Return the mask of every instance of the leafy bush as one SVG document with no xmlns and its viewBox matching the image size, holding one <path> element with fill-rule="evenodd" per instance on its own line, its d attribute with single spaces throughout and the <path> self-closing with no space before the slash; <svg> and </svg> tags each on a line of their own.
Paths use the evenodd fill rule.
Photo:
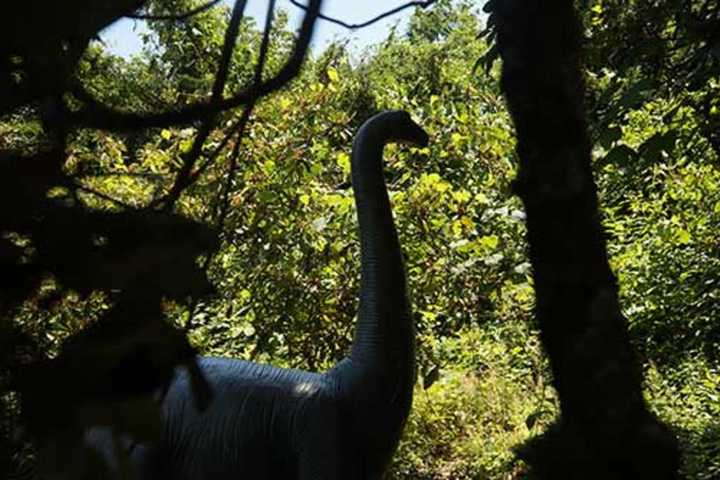
<svg viewBox="0 0 720 480">
<path fill-rule="evenodd" d="M 495 479 L 508 478 L 509 471 L 519 475 L 523 467 L 513 459 L 513 448 L 533 434 L 537 434 L 553 417 L 556 407 L 550 388 L 546 388 L 547 374 L 541 367 L 537 338 L 529 332 L 513 331 L 513 338 L 503 338 L 510 332 L 494 329 L 489 332 L 478 330 L 462 332 L 458 338 L 447 342 L 443 348 L 447 359 L 459 360 L 441 371 L 439 380 L 426 389 L 416 388 L 413 411 L 407 425 L 403 441 L 394 462 L 391 478 L 406 479 Z M 523 347 L 517 344 L 519 338 L 528 341 Z"/>
<path fill-rule="evenodd" d="M 411 416 L 390 479 L 505 479 L 522 476 L 523 466 L 513 462 L 512 448 L 543 429 L 558 411 L 532 319 L 533 293 L 524 237 L 524 215 L 509 188 L 515 173 L 513 132 L 494 73 L 471 75 L 474 63 L 488 48 L 477 36 L 482 23 L 471 2 L 442 2 L 436 11 L 414 16 L 408 37 L 392 36 L 355 63 L 340 44 L 311 59 L 297 81 L 257 106 L 230 191 L 230 211 L 223 232 L 223 246 L 209 268 L 219 294 L 190 312 L 184 304 L 168 305 L 168 313 L 178 324 L 192 321 L 191 340 L 203 354 L 227 355 L 287 366 L 321 369 L 333 364 L 347 352 L 357 306 L 359 256 L 349 173 L 349 150 L 355 130 L 371 113 L 388 108 L 406 108 L 432 135 L 427 149 L 389 148 L 386 153 L 388 186 L 404 251 L 418 334 L 420 379 Z M 678 431 L 685 454 L 684 470 L 690 478 L 709 479 L 720 477 L 719 427 L 720 263 L 720 166 L 709 140 L 698 134 L 707 123 L 691 105 L 702 92 L 680 91 L 652 97 L 635 70 L 602 71 L 596 68 L 588 73 L 592 125 L 597 140 L 595 169 L 613 266 L 619 278 L 621 300 L 647 370 L 646 394 L 651 407 Z M 221 14 L 206 13 L 184 29 L 153 22 L 147 50 L 131 61 L 109 57 L 96 46 L 81 65 L 88 88 L 103 100 L 138 109 L 186 103 L 206 93 L 220 46 Z M 189 127 L 146 132 L 138 136 L 82 131 L 73 136 L 67 169 L 76 172 L 87 189 L 77 200 L 108 211 L 117 208 L 106 196 L 137 206 L 167 191 L 196 130 Z M 42 315 L 28 309 L 16 320 L 52 353 L 64 338 L 95 320 L 109 299 L 71 294 L 56 299 L 51 278 L 40 293 Z M 222 153 L 180 200 L 179 210 L 194 218 L 217 222 L 218 194 L 227 181 L 228 153 Z M 40 125 L 30 112 L 0 122 L 1 147 L 31 150 Z M 231 83 L 235 86 L 247 79 L 259 36 L 252 23 L 244 23 Z M 289 47 L 292 34 L 282 27 L 274 35 L 269 68 L 277 68 Z M 207 141 L 208 152 L 218 147 L 239 113 L 227 113 Z M 590 12 L 594 28 L 601 28 L 603 9 Z M 160 105 L 146 105 L 150 91 Z"/>
</svg>

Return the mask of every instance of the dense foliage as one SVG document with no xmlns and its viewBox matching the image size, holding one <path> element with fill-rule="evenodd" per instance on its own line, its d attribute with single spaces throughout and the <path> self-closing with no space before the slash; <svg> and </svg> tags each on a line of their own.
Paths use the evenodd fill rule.
<svg viewBox="0 0 720 480">
<path fill-rule="evenodd" d="M 309 61 L 299 79 L 256 107 L 231 186 L 229 214 L 222 224 L 222 245 L 208 267 L 218 295 L 195 305 L 168 301 L 165 310 L 180 325 L 189 326 L 191 343 L 204 353 L 239 357 L 286 366 L 323 369 L 341 358 L 349 345 L 357 302 L 359 253 L 349 173 L 349 149 L 355 129 L 371 114 L 386 108 L 405 108 L 431 134 L 431 146 L 421 149 L 389 148 L 386 173 L 406 263 L 419 344 L 420 378 L 413 411 L 390 478 L 464 479 L 521 477 L 523 466 L 513 461 L 512 448 L 541 431 L 558 410 L 532 320 L 533 289 L 525 249 L 523 211 L 509 189 L 516 172 L 513 131 L 499 91 L 496 71 L 470 73 L 490 46 L 477 36 L 484 24 L 472 1 L 439 2 L 434 9 L 414 14 L 406 35 L 394 35 L 358 56 L 335 44 Z M 653 410 L 680 435 L 685 461 L 683 468 L 690 478 L 711 479 L 720 476 L 720 326 L 720 240 L 720 160 L 717 147 L 717 59 L 686 66 L 686 73 L 697 81 L 670 83 L 668 71 L 650 72 L 662 50 L 623 56 L 617 45 L 647 45 L 641 24 L 651 2 L 636 1 L 628 11 L 620 2 L 598 0 L 587 5 L 589 113 L 597 142 L 594 165 L 614 269 L 619 278 L 623 306 L 646 373 L 646 395 Z M 86 88 L 106 102 L 128 109 L 146 111 L 189 102 L 210 90 L 227 13 L 216 8 L 176 25 L 153 20 L 143 53 L 132 59 L 113 58 L 95 44 L 80 64 Z M 64 168 L 79 176 L 88 190 L 79 200 L 101 211 L 114 211 L 120 204 L 143 205 L 167 191 L 185 153 L 191 148 L 194 127 L 115 134 L 91 130 L 76 131 L 69 145 L 71 155 Z M 107 308 L 108 298 L 70 291 L 53 298 L 58 283 L 48 280 L 41 295 L 47 300 L 20 313 L 16 321 L 50 352 Z M 217 222 L 232 141 L 181 198 L 177 210 L 194 219 Z M 0 122 L 0 142 L 15 149 L 34 149 L 40 121 L 28 110 Z M 227 89 L 247 83 L 261 37 L 252 21 L 245 21 Z M 655 10 L 660 38 L 671 29 L 670 53 L 682 48 L 717 56 L 717 48 L 694 49 L 690 32 L 677 41 L 675 17 Z M 284 16 L 280 15 L 267 68 L 276 70 L 293 45 Z M 217 148 L 240 112 L 225 113 L 204 148 Z M 155 2 L 153 13 L 163 12 L 163 2 Z M 60 198 L 70 193 L 60 189 L 52 193 Z"/>
</svg>

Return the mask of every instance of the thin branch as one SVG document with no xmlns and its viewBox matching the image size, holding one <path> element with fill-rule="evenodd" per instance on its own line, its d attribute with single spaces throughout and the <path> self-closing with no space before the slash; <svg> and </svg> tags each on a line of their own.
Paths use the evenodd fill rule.
<svg viewBox="0 0 720 480">
<path fill-rule="evenodd" d="M 137 178 L 148 179 L 156 181 L 165 180 L 166 174 L 146 172 L 125 172 L 119 171 L 117 172 L 100 172 L 83 174 L 75 177 L 81 180 L 101 178 L 115 178 L 120 177 Z"/>
<path fill-rule="evenodd" d="M 226 30 L 221 59 L 211 93 L 210 103 L 214 104 L 221 99 L 226 83 L 232 56 L 239 32 L 240 25 L 248 0 L 236 0 L 229 25 Z M 215 118 L 213 116 L 204 119 L 193 142 L 191 149 L 185 157 L 183 165 L 166 199 L 165 208 L 170 209 L 183 191 L 188 185 L 189 176 L 197 160 L 201 155 L 203 146 L 215 124 Z"/>
<path fill-rule="evenodd" d="M 250 103 L 243 113 L 243 117 L 241 118 L 237 140 L 230 158 L 230 167 L 228 173 L 228 177 L 224 191 L 218 219 L 219 229 L 222 229 L 229 209 L 229 196 L 235 174 L 237 169 L 239 152 L 247 125 L 255 103 Z M 255 71 L 254 82 L 258 86 L 262 81 L 262 76 L 266 61 L 269 48 L 271 30 L 274 17 L 275 6 L 276 0 L 269 1 L 265 27 L 259 53 L 258 63 Z"/>
<path fill-rule="evenodd" d="M 240 147 L 256 101 L 252 101 L 246 105 L 236 130 L 237 138 L 230 157 L 230 167 L 228 173 L 228 177 L 224 187 L 217 220 L 218 230 L 222 231 L 229 211 L 229 197 L 235 175 L 237 169 L 240 152 Z M 265 66 L 269 44 L 270 34 L 274 17 L 275 6 L 276 0 L 270 0 L 268 6 L 264 31 L 259 53 L 258 61 L 255 69 L 254 82 L 257 85 L 261 83 L 263 71 Z M 191 313 L 188 318 L 188 321 L 184 327 L 186 331 L 190 331 L 193 327 L 194 312 L 197 306 L 195 299 L 189 308 Z M 206 272 L 214 255 L 210 254 L 205 257 L 201 268 Z"/>
<path fill-rule="evenodd" d="M 83 100 L 86 104 L 84 108 L 67 114 L 67 122 L 75 127 L 96 128 L 111 131 L 166 127 L 190 123 L 198 119 L 252 102 L 283 87 L 299 74 L 306 55 L 320 8 L 323 0 L 311 0 L 307 8 L 294 49 L 284 66 L 272 77 L 259 85 L 252 85 L 231 97 L 215 102 L 201 102 L 176 110 L 147 115 L 121 112 L 102 104 L 87 94 Z"/>
<path fill-rule="evenodd" d="M 80 190 L 86 193 L 97 197 L 107 201 L 114 204 L 127 210 L 137 210 L 137 207 L 123 201 L 119 200 L 104 193 L 82 184 L 75 182 L 71 182 L 68 186 L 74 190 Z"/>
<path fill-rule="evenodd" d="M 206 161 L 193 171 L 191 172 L 189 180 L 193 184 L 207 169 L 211 165 L 212 165 L 219 155 L 221 151 L 225 148 L 233 136 L 235 136 L 239 130 L 242 122 L 242 118 L 230 128 L 221 141 L 207 157 Z"/>
<path fill-rule="evenodd" d="M 245 124 L 249 119 L 249 115 L 246 116 L 245 111 L 238 122 L 230 128 L 228 132 L 203 164 L 199 168 L 192 172 L 189 180 L 192 183 L 205 172 L 208 167 L 213 164 L 219 154 L 229 142 L 231 138 L 237 134 L 239 143 L 244 133 Z M 268 6 L 268 10 L 263 38 L 261 43 L 258 61 L 258 66 L 265 64 L 269 45 L 270 31 L 274 17 L 274 12 L 276 0 L 271 0 Z M 258 85 L 262 80 L 262 69 L 257 68 L 255 72 L 254 81 Z"/>
<path fill-rule="evenodd" d="M 131 14 L 124 16 L 127 18 L 139 20 L 184 20 L 203 12 L 213 7 L 222 0 L 213 0 L 209 2 L 184 13 L 177 14 L 157 15 L 135 14 Z"/>
<path fill-rule="evenodd" d="M 317 17 L 323 20 L 343 27 L 350 30 L 362 29 L 408 8 L 416 7 L 425 9 L 426 8 L 437 2 L 437 0 L 426 0 L 424 1 L 412 1 L 385 12 L 369 20 L 359 23 L 348 23 L 342 20 L 319 13 Z M 305 5 L 296 0 L 287 0 L 293 5 L 303 10 L 306 10 L 310 7 Z"/>
</svg>

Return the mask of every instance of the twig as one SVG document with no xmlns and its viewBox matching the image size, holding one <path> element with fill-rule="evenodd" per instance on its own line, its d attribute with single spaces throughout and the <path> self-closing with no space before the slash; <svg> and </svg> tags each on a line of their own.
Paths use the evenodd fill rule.
<svg viewBox="0 0 720 480">
<path fill-rule="evenodd" d="M 87 94 L 83 100 L 86 104 L 84 108 L 67 114 L 67 123 L 77 127 L 97 128 L 111 131 L 166 127 L 189 123 L 216 113 L 256 101 L 260 98 L 281 88 L 298 75 L 305 58 L 319 12 L 323 0 L 311 0 L 308 6 L 293 51 L 284 66 L 272 77 L 259 85 L 253 85 L 229 98 L 214 102 L 201 102 L 177 110 L 145 115 L 118 111 L 101 103 Z"/>
<path fill-rule="evenodd" d="M 217 218 L 218 230 L 222 232 L 229 210 L 229 197 L 235 175 L 237 169 L 240 152 L 240 147 L 256 101 L 251 101 L 246 105 L 241 118 L 238 123 L 237 129 L 233 129 L 237 136 L 236 141 L 230 156 L 230 167 L 228 173 L 228 177 L 223 190 L 219 213 Z M 253 81 L 256 86 L 262 82 L 262 76 L 266 61 L 269 44 L 270 34 L 274 17 L 275 6 L 276 0 L 269 0 L 268 9 L 266 17 L 266 21 Z M 184 327 L 186 331 L 192 330 L 193 326 L 194 311 L 198 303 L 194 300 L 190 307 L 190 313 L 188 321 Z M 207 271 L 214 255 L 210 254 L 205 257 L 201 267 L 203 271 Z"/>
<path fill-rule="evenodd" d="M 141 20 L 183 20 L 203 12 L 211 8 L 220 2 L 222 0 L 213 0 L 209 2 L 184 13 L 177 14 L 157 15 L 135 14 L 126 15 L 126 18 Z"/>
<path fill-rule="evenodd" d="M 437 0 L 426 0 L 424 1 L 412 1 L 385 12 L 369 20 L 359 23 L 348 23 L 339 19 L 327 16 L 321 13 L 320 12 L 317 17 L 328 22 L 339 25 L 347 29 L 354 30 L 364 28 L 410 7 L 426 8 L 437 2 Z M 296 0 L 288 0 L 291 4 L 303 10 L 307 10 L 309 7 L 302 4 Z"/>
<path fill-rule="evenodd" d="M 112 203 L 118 206 L 128 210 L 137 210 L 137 207 L 112 197 L 104 193 L 82 184 L 76 182 L 72 182 L 69 186 L 71 189 L 84 191 L 86 193 L 97 197 Z"/>
<path fill-rule="evenodd" d="M 227 144 L 231 138 L 237 134 L 239 143 L 241 140 L 245 129 L 245 125 L 249 120 L 249 116 L 244 112 L 239 121 L 233 126 L 213 152 L 209 155 L 207 160 L 198 169 L 191 173 L 190 181 L 193 182 L 212 164 L 222 150 Z M 258 60 L 258 66 L 265 64 L 269 45 L 269 38 L 270 31 L 274 17 L 274 12 L 276 0 L 271 0 L 268 6 L 268 10 L 263 38 L 261 43 Z M 259 84 L 262 79 L 262 69 L 256 69 L 254 79 L 255 84 Z"/>
<path fill-rule="evenodd" d="M 189 182 L 193 183 L 206 171 L 208 167 L 214 163 L 220 153 L 227 145 L 233 136 L 235 136 L 239 130 L 242 122 L 242 116 L 241 119 L 230 128 L 221 141 L 207 157 L 206 161 L 203 163 L 196 169 L 190 173 Z"/>
<path fill-rule="evenodd" d="M 95 173 L 88 173 L 81 176 L 75 177 L 82 180 L 84 179 L 101 178 L 112 178 L 121 177 L 138 178 L 149 179 L 157 181 L 164 180 L 165 175 L 159 173 L 139 172 L 99 172 Z"/>
<path fill-rule="evenodd" d="M 254 104 L 250 103 L 245 110 L 240 121 L 238 136 L 237 140 L 230 158 L 230 166 L 221 204 L 221 207 L 218 218 L 219 229 L 222 229 L 229 209 L 229 196 L 233 181 L 237 168 L 239 152 L 242 141 Z M 269 48 L 270 38 L 270 34 L 274 17 L 274 13 L 276 0 L 269 1 L 265 27 L 259 53 L 258 62 L 255 72 L 254 83 L 258 86 L 262 81 L 262 75 L 266 61 Z"/>
<path fill-rule="evenodd" d="M 234 49 L 239 33 L 240 24 L 247 4 L 247 0 L 236 0 L 229 25 L 226 30 L 221 59 L 213 86 L 210 101 L 211 105 L 217 102 L 222 98 Z M 182 168 L 165 200 L 164 209 L 171 209 L 183 190 L 187 187 L 190 174 L 194 165 L 202 152 L 202 148 L 210 133 L 215 123 L 214 115 L 203 120 L 190 150 L 185 157 Z"/>
</svg>

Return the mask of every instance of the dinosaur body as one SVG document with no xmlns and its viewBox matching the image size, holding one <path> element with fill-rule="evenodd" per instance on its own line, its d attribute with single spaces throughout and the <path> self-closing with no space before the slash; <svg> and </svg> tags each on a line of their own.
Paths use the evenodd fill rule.
<svg viewBox="0 0 720 480">
<path fill-rule="evenodd" d="M 424 146 L 428 136 L 405 112 L 393 111 L 375 115 L 360 128 L 353 146 L 352 172 L 360 235 L 362 264 L 360 305 L 352 349 L 348 356 L 328 372 L 318 373 L 278 368 L 239 360 L 203 357 L 199 359 L 199 367 L 212 388 L 213 400 L 203 412 L 196 409 L 188 374 L 180 367 L 162 400 L 164 424 L 162 439 L 152 444 L 135 444 L 129 448 L 132 469 L 139 480 L 238 480 L 242 479 L 263 480 L 375 480 L 382 476 L 397 445 L 410 409 L 415 378 L 414 333 L 406 290 L 403 262 L 382 171 L 382 151 L 387 143 L 397 140 Z M 88 443 L 112 462 L 111 434 L 97 431 Z"/>
</svg>

